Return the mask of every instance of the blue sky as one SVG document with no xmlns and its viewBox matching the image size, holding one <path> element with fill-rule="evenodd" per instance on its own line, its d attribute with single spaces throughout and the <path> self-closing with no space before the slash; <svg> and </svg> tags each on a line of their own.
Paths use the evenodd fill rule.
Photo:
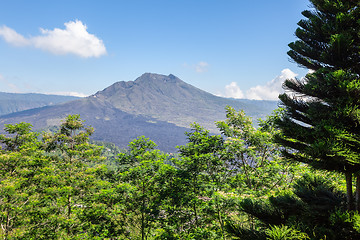
<svg viewBox="0 0 360 240">
<path fill-rule="evenodd" d="M 290 62 L 286 53 L 289 49 L 287 44 L 296 40 L 294 35 L 298 21 L 303 18 L 300 12 L 309 8 L 309 2 L 305 0 L 263 0 L 255 1 L 225 0 L 159 0 L 75 1 L 71 0 L 37 1 L 1 0 L 0 8 L 0 92 L 28 92 L 89 95 L 101 90 L 118 81 L 127 81 L 134 80 L 145 72 L 164 74 L 173 74 L 188 83 L 214 94 L 229 97 L 260 99 L 274 99 L 281 90 L 281 82 L 288 77 L 301 77 L 308 73 L 306 69 L 298 68 L 295 63 Z"/>
</svg>

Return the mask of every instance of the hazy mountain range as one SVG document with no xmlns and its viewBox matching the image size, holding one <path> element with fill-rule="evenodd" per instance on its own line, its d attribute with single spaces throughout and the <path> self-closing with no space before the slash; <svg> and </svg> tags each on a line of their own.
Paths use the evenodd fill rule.
<svg viewBox="0 0 360 240">
<path fill-rule="evenodd" d="M 215 121 L 225 120 L 225 106 L 230 105 L 237 109 L 242 109 L 250 116 L 256 119 L 263 118 L 271 113 L 277 106 L 277 101 L 236 100 L 219 97 L 213 95 L 188 84 L 171 74 L 167 76 L 149 73 L 145 73 L 134 81 L 124 81 L 118 82 L 88 97 L 44 107 L 14 113 L 0 117 L 0 124 L 21 122 L 22 121 L 31 123 L 35 129 L 45 129 L 53 125 L 57 125 L 69 114 L 79 114 L 86 124 L 96 128 L 92 139 L 103 141 L 112 142 L 121 147 L 125 147 L 131 140 L 141 135 L 145 135 L 158 144 L 160 149 L 165 151 L 174 152 L 175 146 L 187 143 L 184 132 L 189 130 L 190 123 L 196 122 L 215 133 L 216 131 Z"/>
<path fill-rule="evenodd" d="M 78 99 L 78 97 L 69 96 L 51 95 L 32 93 L 21 94 L 19 93 L 10 93 L 0 92 L 0 115 L 3 115 L 15 112 L 46 106 L 52 105 Z"/>
</svg>

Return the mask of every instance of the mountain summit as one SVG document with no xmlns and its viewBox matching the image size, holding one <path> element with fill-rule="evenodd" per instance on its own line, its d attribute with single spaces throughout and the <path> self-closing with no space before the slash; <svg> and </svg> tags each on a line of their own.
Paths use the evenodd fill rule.
<svg viewBox="0 0 360 240">
<path fill-rule="evenodd" d="M 224 119 L 225 115 L 225 106 L 230 105 L 236 108 L 246 110 L 253 115 L 259 115 L 264 109 L 260 110 L 258 105 L 246 100 L 242 101 L 218 97 L 184 82 L 177 77 L 171 74 L 167 76 L 153 73 L 145 73 L 134 81 L 123 82 L 125 81 L 118 82 L 103 90 L 96 93 L 93 97 L 106 101 L 115 107 L 130 114 L 141 115 L 172 123 L 178 126 L 188 128 L 190 123 L 196 122 L 210 130 L 215 131 L 216 127 L 214 122 Z"/>
<path fill-rule="evenodd" d="M 124 82 L 118 82 L 92 96 L 110 103 L 113 106 L 128 113 L 138 115 L 143 115 L 164 121 L 170 122 L 182 127 L 189 127 L 189 124 L 195 121 L 209 128 L 215 129 L 214 121 L 220 118 L 216 118 L 218 107 L 214 108 L 214 104 L 218 105 L 220 98 L 192 86 L 188 84 L 171 74 L 167 76 L 163 75 L 149 73 L 145 73 L 134 81 Z M 223 111 L 226 104 L 221 104 L 220 109 Z M 223 114 L 220 119 L 224 118 Z"/>
<path fill-rule="evenodd" d="M 24 121 L 33 124 L 34 129 L 44 129 L 50 126 L 59 124 L 61 119 L 65 118 L 67 114 L 80 114 L 81 118 L 85 120 L 87 125 L 92 125 L 95 129 L 94 140 L 98 140 L 112 142 L 121 147 L 126 146 L 129 141 L 141 135 L 148 137 L 158 144 L 161 150 L 174 152 L 176 145 L 184 144 L 186 140 L 184 133 L 189 127 L 191 123 L 196 122 L 214 132 L 216 131 L 215 122 L 225 118 L 225 106 L 230 105 L 237 109 L 242 109 L 252 117 L 262 117 L 270 113 L 272 109 L 276 108 L 276 101 L 257 101 L 228 99 L 215 96 L 186 83 L 173 75 L 164 75 L 149 73 L 145 73 L 134 81 L 120 81 L 91 96 L 70 102 L 42 108 L 34 109 L 0 117 L 0 124 Z"/>
</svg>

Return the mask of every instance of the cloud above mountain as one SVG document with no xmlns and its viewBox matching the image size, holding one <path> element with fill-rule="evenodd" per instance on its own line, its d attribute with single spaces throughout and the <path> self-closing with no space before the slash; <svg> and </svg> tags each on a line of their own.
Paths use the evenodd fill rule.
<svg viewBox="0 0 360 240">
<path fill-rule="evenodd" d="M 70 91 L 59 91 L 57 92 L 48 92 L 44 94 L 53 95 L 69 96 L 80 97 L 87 97 L 88 95 L 83 93 Z"/>
<path fill-rule="evenodd" d="M 236 82 L 231 82 L 230 84 L 225 86 L 225 97 L 241 99 L 242 98 L 244 98 L 244 95 L 242 91 L 239 86 L 238 86 Z"/>
<path fill-rule="evenodd" d="M 209 69 L 208 68 L 209 64 L 206 62 L 202 61 L 198 63 L 195 65 L 195 68 L 196 72 L 200 73 L 205 72 Z"/>
<path fill-rule="evenodd" d="M 185 68 L 193 70 L 197 73 L 203 73 L 208 71 L 209 67 L 209 63 L 208 63 L 204 61 L 201 61 L 195 64 L 192 64 L 184 63 L 183 66 Z"/>
<path fill-rule="evenodd" d="M 268 82 L 264 85 L 258 85 L 249 89 L 246 93 L 246 97 L 249 99 L 260 100 L 277 100 L 279 95 L 279 94 L 283 93 L 283 90 L 282 85 L 286 79 L 290 79 L 294 78 L 299 74 L 297 74 L 293 72 L 289 69 L 285 69 L 281 71 L 281 74 L 272 80 Z"/>
<path fill-rule="evenodd" d="M 107 52 L 105 46 L 102 40 L 87 31 L 87 26 L 80 21 L 76 20 L 65 23 L 65 29 L 54 28 L 53 30 L 44 29 L 40 28 L 41 35 L 27 38 L 5 25 L 0 27 L 0 36 L 7 42 L 17 47 L 26 46 L 31 46 L 51 53 L 57 55 L 73 54 L 85 58 L 104 56 Z"/>
<path fill-rule="evenodd" d="M 218 94 L 219 96 L 231 98 L 242 98 L 258 100 L 278 100 L 279 94 L 283 93 L 282 84 L 287 79 L 295 78 L 298 74 L 294 73 L 289 69 L 283 69 L 280 75 L 263 85 L 258 85 L 249 89 L 244 93 L 237 84 L 235 81 L 225 86 L 225 94 Z"/>
</svg>

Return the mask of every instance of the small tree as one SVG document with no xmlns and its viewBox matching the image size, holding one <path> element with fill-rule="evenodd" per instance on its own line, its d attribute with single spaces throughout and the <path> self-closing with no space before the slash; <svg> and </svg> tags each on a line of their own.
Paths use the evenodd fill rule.
<svg viewBox="0 0 360 240">
<path fill-rule="evenodd" d="M 160 215 L 161 205 L 162 200 L 160 193 L 162 190 L 161 182 L 162 172 L 166 167 L 165 162 L 168 156 L 155 149 L 156 145 L 154 142 L 142 136 L 129 143 L 129 151 L 118 154 L 119 172 L 119 180 L 122 182 L 119 184 L 126 188 L 124 206 L 126 206 L 126 216 L 124 219 L 127 224 L 126 229 L 127 227 L 130 236 L 141 236 L 142 240 L 147 239 Z M 135 228 L 139 228 L 139 233 Z"/>
<path fill-rule="evenodd" d="M 227 105 L 226 110 L 226 115 L 227 119 L 223 121 L 217 122 L 217 126 L 225 137 L 224 149 L 221 154 L 226 161 L 227 167 L 232 173 L 238 181 L 238 190 L 240 193 L 244 191 L 258 196 L 262 196 L 271 191 L 282 187 L 283 183 L 292 178 L 291 170 L 293 164 L 281 162 L 279 147 L 272 142 L 273 136 L 276 132 L 274 127 L 273 116 L 264 121 L 260 121 L 260 126 L 257 130 L 253 125 L 251 118 L 247 117 L 243 111 L 237 111 L 233 108 Z"/>
<path fill-rule="evenodd" d="M 93 133 L 93 129 L 85 126 L 79 115 L 69 115 L 62 123 L 58 132 L 54 134 L 44 134 L 43 139 L 44 147 L 53 160 L 54 168 L 53 166 L 54 175 L 52 181 L 54 185 L 48 189 L 52 194 L 53 203 L 56 207 L 53 218 L 55 218 L 54 225 L 57 224 L 59 237 L 72 237 L 76 235 L 80 235 L 88 224 L 81 219 L 82 211 L 91 210 L 92 205 L 88 200 L 92 194 L 92 190 L 96 184 L 97 179 L 95 175 L 96 171 L 90 167 L 104 159 L 100 156 L 102 148 L 89 143 L 89 136 Z"/>
<path fill-rule="evenodd" d="M 2 145 L 0 152 L 0 235 L 1 239 L 29 238 L 39 238 L 44 235 L 45 230 L 38 229 L 41 226 L 48 226 L 46 219 L 48 212 L 45 194 L 43 190 L 43 176 L 48 173 L 50 162 L 41 149 L 41 143 L 38 139 L 38 134 L 31 131 L 31 125 L 26 123 L 20 123 L 6 125 L 5 128 L 8 136 L 0 135 L 0 141 Z"/>
<path fill-rule="evenodd" d="M 189 203 L 193 215 L 192 224 L 194 229 L 200 229 L 209 224 L 211 217 L 209 213 L 203 213 L 207 207 L 212 213 L 217 222 L 219 227 L 221 237 L 225 240 L 224 225 L 224 216 L 225 209 L 220 192 L 226 189 L 228 173 L 224 160 L 221 155 L 223 148 L 223 138 L 219 135 L 210 135 L 209 131 L 195 123 L 191 125 L 192 131 L 186 133 L 189 141 L 185 146 L 179 146 L 179 150 L 181 159 L 178 166 L 180 170 L 184 173 L 183 178 L 183 184 L 189 186 L 184 197 Z"/>
</svg>

